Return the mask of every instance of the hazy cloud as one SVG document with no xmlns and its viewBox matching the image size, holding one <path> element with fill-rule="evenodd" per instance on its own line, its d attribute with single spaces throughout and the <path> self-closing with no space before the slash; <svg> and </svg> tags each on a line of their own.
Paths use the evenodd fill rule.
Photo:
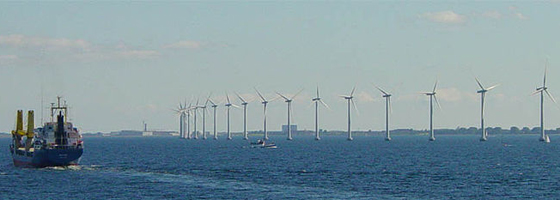
<svg viewBox="0 0 560 200">
<path fill-rule="evenodd" d="M 528 19 L 526 16 L 519 12 L 515 13 L 514 15 L 517 19 L 524 20 Z"/>
<path fill-rule="evenodd" d="M 357 101 L 364 102 L 373 102 L 375 100 L 372 95 L 369 94 L 363 91 L 360 92 L 355 95 Z"/>
<path fill-rule="evenodd" d="M 81 39 L 76 40 L 63 38 L 52 38 L 38 37 L 19 35 L 0 35 L 0 46 L 19 47 L 25 48 L 36 47 L 57 50 L 69 50 L 74 49 L 87 50 L 91 47 L 90 43 L 84 40 L 79 40 Z"/>
<path fill-rule="evenodd" d="M 0 63 L 12 62 L 16 60 L 23 62 L 41 62 L 42 59 L 49 59 L 52 61 L 64 62 L 69 60 L 76 61 L 83 61 L 87 62 L 114 59 L 137 59 L 156 58 L 161 54 L 154 50 L 146 50 L 131 48 L 123 44 L 119 44 L 115 46 L 96 45 L 82 39 L 55 38 L 28 36 L 16 34 L 14 35 L 0 35 L 0 48 L 13 48 L 23 50 L 22 53 L 26 59 L 22 59 L 19 55 L 6 55 L 0 56 Z"/>
<path fill-rule="evenodd" d="M 149 50 L 125 50 L 127 51 L 123 51 L 117 52 L 117 54 L 123 57 L 132 58 L 154 58 L 159 56 L 160 55 L 157 51 Z"/>
<path fill-rule="evenodd" d="M 195 41 L 183 40 L 185 41 L 181 41 L 171 44 L 165 45 L 164 48 L 179 49 L 197 49 L 202 47 L 202 44 L 199 42 Z"/>
<path fill-rule="evenodd" d="M 497 11 L 486 11 L 488 12 L 484 12 L 481 16 L 486 18 L 495 19 L 501 19 L 503 15 L 499 12 Z"/>
<path fill-rule="evenodd" d="M 477 97 L 476 93 L 470 92 L 463 92 L 456 88 L 442 88 L 437 91 L 437 97 L 443 101 L 454 102 L 466 100 L 472 101 L 476 101 L 478 97 Z"/>
<path fill-rule="evenodd" d="M 429 12 L 421 14 L 417 17 L 424 19 L 430 20 L 430 21 L 438 23 L 451 24 L 461 24 L 466 22 L 467 18 L 465 15 L 461 15 L 456 13 L 453 11 L 443 11 L 439 12 Z"/>
<path fill-rule="evenodd" d="M 14 55 L 0 55 L 0 65 L 13 63 L 14 62 L 17 60 L 18 60 L 18 56 Z"/>
</svg>

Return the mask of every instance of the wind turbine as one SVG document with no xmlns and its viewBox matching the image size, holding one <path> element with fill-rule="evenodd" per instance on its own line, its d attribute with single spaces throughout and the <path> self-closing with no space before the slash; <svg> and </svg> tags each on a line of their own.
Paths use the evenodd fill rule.
<svg viewBox="0 0 560 200">
<path fill-rule="evenodd" d="M 393 96 L 380 88 L 381 87 L 375 86 L 383 95 L 381 95 L 385 98 L 386 102 L 386 122 L 386 136 L 385 140 L 387 141 L 391 141 L 389 126 L 389 113 L 391 105 L 391 102 L 390 97 Z"/>
<path fill-rule="evenodd" d="M 351 104 L 352 104 L 355 110 L 358 111 L 355 103 L 353 100 L 354 96 L 353 95 L 355 91 L 355 87 L 354 86 L 350 94 L 351 95 L 345 96 L 347 95 L 341 95 L 339 96 L 347 100 L 348 105 L 347 109 L 348 107 L 347 113 L 348 111 L 348 128 L 347 133 L 348 131 L 348 136 L 347 140 L 350 141 L 352 141 L 353 140 L 351 132 Z"/>
<path fill-rule="evenodd" d="M 264 123 L 263 129 L 264 133 L 263 140 L 268 140 L 267 127 L 267 105 L 269 102 L 269 101 L 265 99 L 263 95 L 255 88 L 255 90 L 260 98 L 261 98 L 263 106 L 264 115 L 263 115 L 264 120 L 263 124 Z"/>
<path fill-rule="evenodd" d="M 424 94 L 430 97 L 430 136 L 429 141 L 435 141 L 435 139 L 433 127 L 433 101 L 434 99 L 438 107 L 441 107 L 436 97 L 436 89 L 438 81 L 436 81 L 433 89 L 432 92 L 425 92 Z"/>
<path fill-rule="evenodd" d="M 287 140 L 293 140 L 291 130 L 291 115 L 292 109 L 291 104 L 293 100 L 297 95 L 303 91 L 303 89 L 302 89 L 290 98 L 287 97 L 277 92 L 276 92 L 279 96 L 283 98 L 287 104 L 288 115 L 287 120 L 288 120 L 287 127 L 288 125 L 287 129 L 288 133 Z"/>
<path fill-rule="evenodd" d="M 488 135 L 485 129 L 484 122 L 484 110 L 485 96 L 488 91 L 498 86 L 499 85 L 495 85 L 488 88 L 484 88 L 484 87 L 481 83 L 476 77 L 475 79 L 477 83 L 480 88 L 481 89 L 476 92 L 481 94 L 481 135 L 480 141 L 487 141 L 487 137 Z"/>
<path fill-rule="evenodd" d="M 315 140 L 320 140 L 318 124 L 318 104 L 319 102 L 325 106 L 327 108 L 329 108 L 327 104 L 321 99 L 319 93 L 319 89 L 317 85 L 317 93 L 316 97 L 311 100 L 315 103 L 315 137 L 316 135 Z"/>
<path fill-rule="evenodd" d="M 227 108 L 227 133 L 228 137 L 227 138 L 228 140 L 232 140 L 232 136 L 230 130 L 230 108 L 231 106 L 238 107 L 236 106 L 230 102 L 230 99 L 228 94 L 226 92 L 226 97 L 227 103 L 225 105 Z"/>
<path fill-rule="evenodd" d="M 541 134 L 541 138 L 538 140 L 548 143 L 550 142 L 549 136 L 545 134 L 544 123 L 544 93 L 546 93 L 553 102 L 556 103 L 556 102 L 552 95 L 548 92 L 548 88 L 546 86 L 546 76 L 547 68 L 545 65 L 545 69 L 543 81 L 543 86 L 538 88 L 536 88 L 536 92 L 533 93 L 533 95 L 539 93 L 540 93 L 540 99 L 541 103 L 540 110 L 540 118 Z"/>
<path fill-rule="evenodd" d="M 242 103 L 241 104 L 243 107 L 243 136 L 244 140 L 248 140 L 247 125 L 247 108 L 248 102 L 244 99 L 237 93 L 236 92 L 237 97 L 241 100 Z"/>
<path fill-rule="evenodd" d="M 216 125 L 216 118 L 217 120 L 216 112 L 216 108 L 219 106 L 211 100 L 210 97 L 206 100 L 212 104 L 211 108 L 212 106 L 213 110 L 213 128 L 214 140 L 217 140 L 218 139 Z"/>
<path fill-rule="evenodd" d="M 186 116 L 185 111 L 185 107 L 181 104 L 183 103 L 179 103 L 179 105 L 176 110 L 175 108 L 174 110 L 180 117 L 179 116 L 180 121 L 179 128 L 179 136 L 181 139 L 185 137 L 184 134 L 185 116 Z"/>
</svg>

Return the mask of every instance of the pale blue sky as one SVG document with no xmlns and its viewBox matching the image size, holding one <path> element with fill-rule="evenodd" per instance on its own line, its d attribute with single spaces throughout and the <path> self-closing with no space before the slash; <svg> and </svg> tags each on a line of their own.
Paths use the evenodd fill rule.
<svg viewBox="0 0 560 200">
<path fill-rule="evenodd" d="M 336 95 L 349 93 L 353 86 L 357 85 L 356 100 L 361 113 L 352 117 L 355 130 L 384 130 L 384 104 L 379 92 L 372 87 L 374 83 L 394 93 L 392 128 L 428 129 L 428 98 L 417 93 L 430 90 L 437 78 L 440 82 L 438 93 L 443 109 L 435 111 L 435 128 L 479 126 L 479 101 L 475 75 L 487 86 L 500 83 L 499 87 L 488 93 L 487 126 L 537 126 L 539 121 L 539 97 L 530 95 L 542 81 L 545 59 L 549 60 L 549 87 L 552 94 L 560 97 L 558 58 L 560 51 L 560 3 L 552 1 L 532 2 L 373 2 L 57 2 L 0 2 L 0 82 L 3 86 L 0 113 L 0 131 L 12 130 L 16 109 L 35 109 L 39 116 L 42 89 L 46 105 L 58 95 L 64 96 L 72 107 L 70 118 L 84 131 L 107 131 L 125 129 L 140 129 L 143 119 L 154 129 L 178 129 L 178 118 L 170 111 L 178 102 L 195 97 L 205 98 L 209 93 L 223 103 L 224 92 L 245 94 L 250 100 L 256 97 L 253 87 L 257 87 L 270 98 L 275 91 L 293 93 L 303 88 L 303 93 L 294 100 L 294 122 L 302 129 L 313 129 L 313 108 L 310 101 L 317 84 L 321 87 L 323 98 L 333 110 L 322 109 L 322 128 L 344 130 L 346 126 L 345 102 Z M 270 104 L 270 127 L 277 131 L 286 120 L 286 105 L 279 100 Z M 249 104 L 249 130 L 262 130 L 262 105 L 254 101 Z M 546 128 L 560 127 L 560 109 L 547 99 Z M 242 131 L 242 110 L 232 110 L 232 131 Z M 218 130 L 225 130 L 225 111 L 220 109 Z"/>
</svg>

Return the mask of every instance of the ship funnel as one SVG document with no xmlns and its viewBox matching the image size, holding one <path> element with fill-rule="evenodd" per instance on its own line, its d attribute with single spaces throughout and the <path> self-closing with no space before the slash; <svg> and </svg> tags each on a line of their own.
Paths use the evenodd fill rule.
<svg viewBox="0 0 560 200">
<path fill-rule="evenodd" d="M 28 110 L 27 127 L 27 131 L 26 136 L 27 136 L 26 141 L 26 145 L 25 147 L 27 152 L 31 148 L 34 135 L 34 112 L 35 111 L 31 110 L 29 112 Z"/>
<path fill-rule="evenodd" d="M 55 134 L 55 143 L 58 145 L 67 145 L 68 142 L 67 137 L 65 133 L 64 126 L 64 117 L 62 114 L 62 112 L 59 112 L 59 114 L 57 117 L 57 128 Z"/>
</svg>

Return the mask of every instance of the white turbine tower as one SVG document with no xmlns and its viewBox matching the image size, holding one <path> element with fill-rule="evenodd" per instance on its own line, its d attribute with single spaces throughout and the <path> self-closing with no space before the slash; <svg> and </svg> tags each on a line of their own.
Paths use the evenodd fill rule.
<svg viewBox="0 0 560 200">
<path fill-rule="evenodd" d="M 291 127 L 291 115 L 292 109 L 291 104 L 293 100 L 297 95 L 302 91 L 304 90 L 301 90 L 298 92 L 290 98 L 287 97 L 277 92 L 276 92 L 279 96 L 283 98 L 287 104 L 287 115 L 288 113 L 287 122 L 287 131 L 288 133 L 287 140 L 293 140 L 292 136 Z"/>
<path fill-rule="evenodd" d="M 436 97 L 436 90 L 437 84 L 438 82 L 436 81 L 433 89 L 432 92 L 425 92 L 424 94 L 430 97 L 430 107 L 429 105 L 430 111 L 430 136 L 429 141 L 435 141 L 435 137 L 433 127 L 433 103 L 434 99 L 438 107 L 441 107 Z"/>
<path fill-rule="evenodd" d="M 227 108 L 226 113 L 227 111 L 227 138 L 228 140 L 232 140 L 232 136 L 230 130 L 230 107 L 233 106 L 234 106 L 230 101 L 229 95 L 226 92 L 226 97 L 227 103 L 225 105 Z"/>
<path fill-rule="evenodd" d="M 477 83 L 480 88 L 481 89 L 476 92 L 481 94 L 481 135 L 480 141 L 487 141 L 487 138 L 488 134 L 485 129 L 484 122 L 484 112 L 485 96 L 488 91 L 498 86 L 499 85 L 495 85 L 488 88 L 484 88 L 484 87 L 481 83 L 476 77 L 475 79 Z"/>
<path fill-rule="evenodd" d="M 320 140 L 319 132 L 318 121 L 318 104 L 319 102 L 325 106 L 327 108 L 329 108 L 327 104 L 321 99 L 319 93 L 319 89 L 317 85 L 317 89 L 316 93 L 317 93 L 316 97 L 311 100 L 315 103 L 315 137 L 316 135 L 315 140 Z"/>
<path fill-rule="evenodd" d="M 546 93 L 553 102 L 556 103 L 556 102 L 552 95 L 548 92 L 548 88 L 546 86 L 546 72 L 547 70 L 545 65 L 545 70 L 544 74 L 543 83 L 542 87 L 536 88 L 536 92 L 532 94 L 540 93 L 540 100 L 541 104 L 540 109 L 540 120 L 541 132 L 541 136 L 538 141 L 542 141 L 548 143 L 550 142 L 549 136 L 545 134 L 544 121 L 544 93 Z"/>
<path fill-rule="evenodd" d="M 187 139 L 191 139 L 190 124 L 191 126 L 190 121 L 191 123 L 190 116 L 191 116 L 192 104 L 189 104 L 189 108 L 188 106 L 185 111 L 187 116 Z"/>
<path fill-rule="evenodd" d="M 244 99 L 237 93 L 236 92 L 237 97 L 241 100 L 242 103 L 241 104 L 243 107 L 243 136 L 244 140 L 248 140 L 247 125 L 247 108 L 248 102 Z"/>
<path fill-rule="evenodd" d="M 203 139 L 206 140 L 207 138 L 206 127 L 206 123 L 205 118 L 207 110 L 205 109 L 207 109 L 207 105 L 209 101 L 209 99 L 208 97 L 205 103 L 205 104 L 200 107 L 202 110 L 202 131 Z"/>
<path fill-rule="evenodd" d="M 354 87 L 351 92 L 350 95 L 346 96 L 347 95 L 341 95 L 339 96 L 347 100 L 347 104 L 348 104 L 347 108 L 348 124 L 347 130 L 348 134 L 348 138 L 347 139 L 348 141 L 352 141 L 353 140 L 352 136 L 351 127 L 351 104 L 352 104 L 355 110 L 358 111 L 357 107 L 354 101 L 353 100 L 354 96 L 353 95 L 355 91 L 355 87 Z"/>
<path fill-rule="evenodd" d="M 217 104 L 213 102 L 209 97 L 208 99 L 206 100 L 212 104 L 211 108 L 212 106 L 213 110 L 213 128 L 214 140 L 217 140 L 218 138 L 217 133 L 217 129 L 216 126 L 217 128 L 216 120 L 217 122 L 216 118 L 217 120 L 216 110 L 218 106 Z"/>
<path fill-rule="evenodd" d="M 193 121 L 194 127 L 193 137 L 194 139 L 198 139 L 197 122 L 197 114 L 198 108 L 199 108 L 201 107 L 197 104 L 199 104 L 199 100 L 198 99 L 196 103 L 194 107 L 193 105 L 193 114 L 194 112 L 193 117 L 194 117 Z"/>
<path fill-rule="evenodd" d="M 380 88 L 381 87 L 375 86 L 383 95 L 381 95 L 385 98 L 386 102 L 385 101 L 386 107 L 386 112 L 385 113 L 386 117 L 385 118 L 386 122 L 385 129 L 386 127 L 385 133 L 386 131 L 386 136 L 385 140 L 387 141 L 391 141 L 389 125 L 389 114 L 391 106 L 391 102 L 390 97 L 393 96 Z"/>
<path fill-rule="evenodd" d="M 263 140 L 268 140 L 267 125 L 267 104 L 269 103 L 259 91 L 255 88 L 255 90 L 260 98 L 261 98 L 263 106 L 263 119 L 264 117 L 263 124 L 263 129 L 264 133 Z"/>
</svg>

